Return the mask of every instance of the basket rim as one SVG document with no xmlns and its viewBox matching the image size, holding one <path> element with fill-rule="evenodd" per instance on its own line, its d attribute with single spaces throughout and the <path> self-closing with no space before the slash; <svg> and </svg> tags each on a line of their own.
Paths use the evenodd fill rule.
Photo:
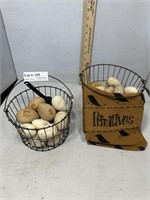
<svg viewBox="0 0 150 200">
<path fill-rule="evenodd" d="M 129 71 L 135 74 L 140 78 L 142 78 L 140 79 L 144 81 L 144 79 L 138 74 L 132 70 L 127 68 L 128 67 L 125 67 L 120 65 L 114 64 L 102 63 L 100 64 L 96 64 L 90 65 L 84 69 L 82 70 L 81 74 L 88 69 L 92 67 L 99 66 L 103 66 L 104 68 L 105 65 L 110 66 L 121 68 Z"/>
<path fill-rule="evenodd" d="M 115 64 L 109 64 L 103 63 L 101 64 L 96 64 L 90 65 L 84 69 L 82 71 L 79 75 L 81 83 L 84 85 L 86 85 L 86 87 L 88 87 L 94 91 L 95 92 L 96 92 L 100 93 L 96 90 L 92 88 L 94 87 L 90 88 L 89 86 L 90 85 L 85 82 L 87 81 L 84 81 L 84 74 L 88 69 L 93 68 L 96 66 L 102 67 L 104 68 L 106 66 L 112 67 L 119 68 L 123 69 L 131 73 L 132 73 L 139 78 L 142 84 L 142 87 L 138 93 L 135 93 L 137 94 L 141 93 L 145 90 L 145 86 L 146 80 L 145 80 L 138 74 L 132 70 L 127 68 L 127 67 L 122 66 Z M 122 95 L 125 97 L 135 96 L 135 94 L 131 94 L 133 95 L 127 94 Z M 108 96 L 112 96 L 109 92 L 103 91 L 101 92 L 107 95 L 108 93 Z"/>
<path fill-rule="evenodd" d="M 18 86 L 20 83 L 25 82 L 27 82 L 23 79 L 21 80 L 19 80 L 15 83 L 10 91 L 7 96 L 4 103 L 4 111 L 3 109 L 4 113 L 6 111 L 6 107 L 9 96 L 16 86 Z M 73 100 L 74 97 L 70 89 L 69 88 L 64 82 L 57 78 L 53 76 L 48 74 L 48 77 L 53 79 L 57 81 L 59 82 L 57 83 L 60 83 L 67 89 L 70 94 L 70 98 L 72 98 Z M 68 92 L 67 94 L 69 95 Z"/>
<path fill-rule="evenodd" d="M 144 85 L 145 81 L 139 74 L 138 74 L 132 70 L 127 68 L 128 67 L 120 66 L 122 65 L 112 64 L 103 63 L 99 64 L 96 64 L 90 65 L 81 71 L 80 76 L 83 76 L 85 71 L 90 68 L 92 67 L 99 66 L 103 66 L 103 67 L 107 65 L 107 66 L 111 66 L 124 69 L 129 71 L 133 73 L 139 77 L 143 83 Z M 83 79 L 81 79 L 81 82 L 83 82 Z"/>
<path fill-rule="evenodd" d="M 70 102 L 70 105 L 69 112 L 67 112 L 67 115 L 60 121 L 54 124 L 51 124 L 50 126 L 43 128 L 38 128 L 32 129 L 21 127 L 21 125 L 17 125 L 19 124 L 15 123 L 19 121 L 17 119 L 15 122 L 13 121 L 8 113 L 11 113 L 8 110 L 8 109 L 15 98 L 22 94 L 28 92 L 26 91 L 31 91 L 31 89 L 28 89 L 24 90 L 16 95 L 12 98 L 4 109 L 4 113 L 5 112 L 7 117 L 9 120 L 15 127 L 27 130 L 41 130 L 45 129 L 44 130 L 48 128 L 53 127 L 58 124 L 64 121 L 67 117 L 69 118 L 71 110 L 72 110 L 73 104 L 72 98 L 71 95 L 70 97 L 68 93 L 60 88 L 53 86 L 47 86 L 41 85 L 43 86 L 36 86 L 36 88 L 43 87 L 47 87 L 60 90 L 61 91 L 65 94 L 66 94 L 67 98 L 69 98 Z"/>
</svg>

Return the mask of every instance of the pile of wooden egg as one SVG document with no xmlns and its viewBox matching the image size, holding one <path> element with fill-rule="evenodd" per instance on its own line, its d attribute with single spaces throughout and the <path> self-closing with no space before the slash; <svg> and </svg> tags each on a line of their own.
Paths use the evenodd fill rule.
<svg viewBox="0 0 150 200">
<path fill-rule="evenodd" d="M 27 138 L 29 141 L 31 147 L 35 147 L 39 148 L 45 146 L 45 145 L 49 146 L 56 145 L 60 140 L 62 136 L 61 134 L 61 130 L 66 129 L 68 125 L 68 114 L 66 110 L 67 110 L 67 104 L 63 97 L 61 96 L 55 96 L 52 98 L 51 105 L 47 103 L 46 103 L 44 99 L 40 97 L 36 97 L 32 99 L 29 102 L 26 108 L 23 108 L 18 111 L 16 115 L 17 120 L 21 123 L 21 126 L 20 131 L 22 135 L 23 138 Z"/>
<path fill-rule="evenodd" d="M 118 93 L 123 94 L 136 93 L 138 92 L 137 88 L 136 88 L 132 86 L 128 86 L 124 87 L 118 79 L 114 77 L 108 77 L 108 79 L 104 82 L 93 82 L 89 84 L 91 85 L 97 88 L 97 89 L 112 93 Z"/>
</svg>

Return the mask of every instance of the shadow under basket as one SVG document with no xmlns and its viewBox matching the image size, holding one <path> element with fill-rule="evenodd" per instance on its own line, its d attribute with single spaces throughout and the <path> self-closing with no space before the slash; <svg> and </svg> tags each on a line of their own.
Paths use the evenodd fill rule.
<svg viewBox="0 0 150 200">
<path fill-rule="evenodd" d="M 143 115 L 144 107 L 145 100 L 143 92 L 145 88 L 144 81 L 139 75 L 132 71 L 124 67 L 119 66 L 110 64 L 96 64 L 88 67 L 81 72 L 80 77 L 82 84 L 83 106 L 83 130 L 85 134 L 85 138 L 89 144 L 105 147 L 109 147 L 118 149 L 140 151 L 146 149 L 147 143 L 141 132 L 141 127 Z M 128 86 L 132 86 L 137 88 L 138 92 L 129 94 L 112 93 L 98 89 L 90 83 L 97 82 L 104 82 L 110 77 L 114 77 L 118 79 L 124 87 Z"/>
<path fill-rule="evenodd" d="M 26 107 L 31 99 L 38 97 L 31 89 L 27 89 L 14 96 L 7 104 L 8 100 L 9 94 L 5 102 L 4 112 L 5 112 L 8 119 L 15 127 L 20 136 L 23 143 L 28 147 L 33 150 L 42 152 L 51 150 L 59 146 L 63 143 L 64 143 L 69 133 L 70 116 L 73 104 L 72 100 L 73 96 L 71 92 L 67 86 L 61 81 L 58 79 L 54 77 L 49 75 L 49 78 L 53 78 L 54 79 L 63 85 L 68 92 L 69 90 L 69 94 L 65 91 L 57 87 L 53 86 L 47 86 L 43 85 L 39 86 L 35 86 L 35 88 L 39 90 L 43 95 L 53 97 L 58 95 L 63 97 L 67 104 L 66 109 L 67 115 L 60 121 L 56 124 L 53 124 L 47 127 L 38 129 L 36 127 L 35 129 L 23 128 L 21 126 L 22 124 L 16 119 L 16 115 L 19 110 Z M 45 134 L 45 139 L 43 139 L 39 136 L 38 131 L 43 131 L 43 134 Z M 47 131 L 48 129 L 52 131 L 52 136 L 50 137 L 47 136 Z M 15 87 L 23 82 L 23 80 L 22 80 L 16 84 L 11 91 L 14 90 Z M 56 126 L 60 128 L 59 129 L 56 135 L 55 133 L 54 135 Z M 30 133 L 34 130 L 34 136 Z"/>
</svg>

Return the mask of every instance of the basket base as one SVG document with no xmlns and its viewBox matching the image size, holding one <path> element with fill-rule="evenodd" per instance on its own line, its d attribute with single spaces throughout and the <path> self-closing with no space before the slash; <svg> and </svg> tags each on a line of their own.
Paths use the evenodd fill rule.
<svg viewBox="0 0 150 200">
<path fill-rule="evenodd" d="M 98 146 L 114 148 L 118 149 L 127 150 L 140 151 L 145 150 L 146 146 L 147 146 L 147 142 L 143 136 L 139 127 L 134 129 L 124 130 L 108 132 L 86 132 L 85 137 L 89 145 L 90 144 Z"/>
<path fill-rule="evenodd" d="M 62 131 L 63 132 L 53 138 L 50 139 L 46 141 L 43 141 L 43 142 L 39 140 L 35 142 L 35 141 L 31 139 L 31 142 L 29 139 L 21 137 L 22 141 L 25 145 L 26 146 L 31 149 L 33 150 L 42 152 L 49 151 L 58 147 L 62 144 L 64 143 L 68 136 L 69 132 L 69 128 L 65 129 Z"/>
<path fill-rule="evenodd" d="M 88 144 L 99 146 L 104 147 L 113 148 L 123 150 L 138 151 L 144 151 L 147 145 L 147 142 L 143 142 L 136 144 L 138 145 L 132 145 L 134 146 L 130 145 L 123 145 L 125 146 L 121 145 L 123 146 L 117 145 L 109 145 L 97 143 L 95 142 L 87 141 Z"/>
</svg>

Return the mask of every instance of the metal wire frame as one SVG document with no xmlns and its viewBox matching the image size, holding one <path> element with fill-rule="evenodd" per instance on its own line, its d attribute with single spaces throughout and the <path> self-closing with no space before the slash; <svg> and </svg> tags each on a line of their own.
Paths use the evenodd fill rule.
<svg viewBox="0 0 150 200">
<path fill-rule="evenodd" d="M 66 102 L 67 106 L 66 109 L 67 115 L 59 122 L 55 124 L 53 124 L 45 128 L 39 129 L 33 129 L 23 128 L 21 127 L 21 123 L 16 119 L 16 115 L 19 110 L 23 108 L 27 107 L 29 101 L 33 98 L 37 97 L 37 96 L 32 90 L 28 89 L 21 92 L 13 97 L 8 104 L 5 101 L 5 105 L 4 112 L 5 112 L 8 119 L 15 127 L 20 136 L 23 143 L 31 149 L 42 152 L 51 150 L 59 146 L 63 143 L 64 143 L 66 139 L 68 136 L 69 132 L 70 116 L 73 105 L 72 99 L 73 95 L 70 96 L 67 92 L 57 87 L 51 86 L 37 86 L 36 88 L 46 96 L 50 96 L 52 97 L 58 95 L 62 96 Z M 53 133 L 52 137 L 47 138 L 47 135 L 46 130 L 49 128 L 54 129 L 58 124 L 60 128 L 56 137 Z M 44 141 L 39 137 L 38 132 L 39 130 L 43 130 L 45 134 L 45 139 Z M 31 135 L 31 131 L 34 131 L 32 130 L 36 131 L 36 137 Z M 25 130 L 28 136 L 29 137 L 26 136 L 25 132 Z M 53 123 L 53 120 L 52 122 L 49 123 Z M 64 125 L 65 122 L 65 127 Z"/>
<path fill-rule="evenodd" d="M 92 82 L 97 81 L 103 82 L 107 80 L 110 76 L 114 77 L 120 80 L 121 84 L 124 86 L 133 86 L 137 88 L 139 92 L 143 92 L 145 88 L 145 80 L 143 79 L 136 73 L 131 70 L 121 66 L 110 64 L 95 64 L 84 69 L 80 75 L 82 83 L 88 84 Z"/>
</svg>

